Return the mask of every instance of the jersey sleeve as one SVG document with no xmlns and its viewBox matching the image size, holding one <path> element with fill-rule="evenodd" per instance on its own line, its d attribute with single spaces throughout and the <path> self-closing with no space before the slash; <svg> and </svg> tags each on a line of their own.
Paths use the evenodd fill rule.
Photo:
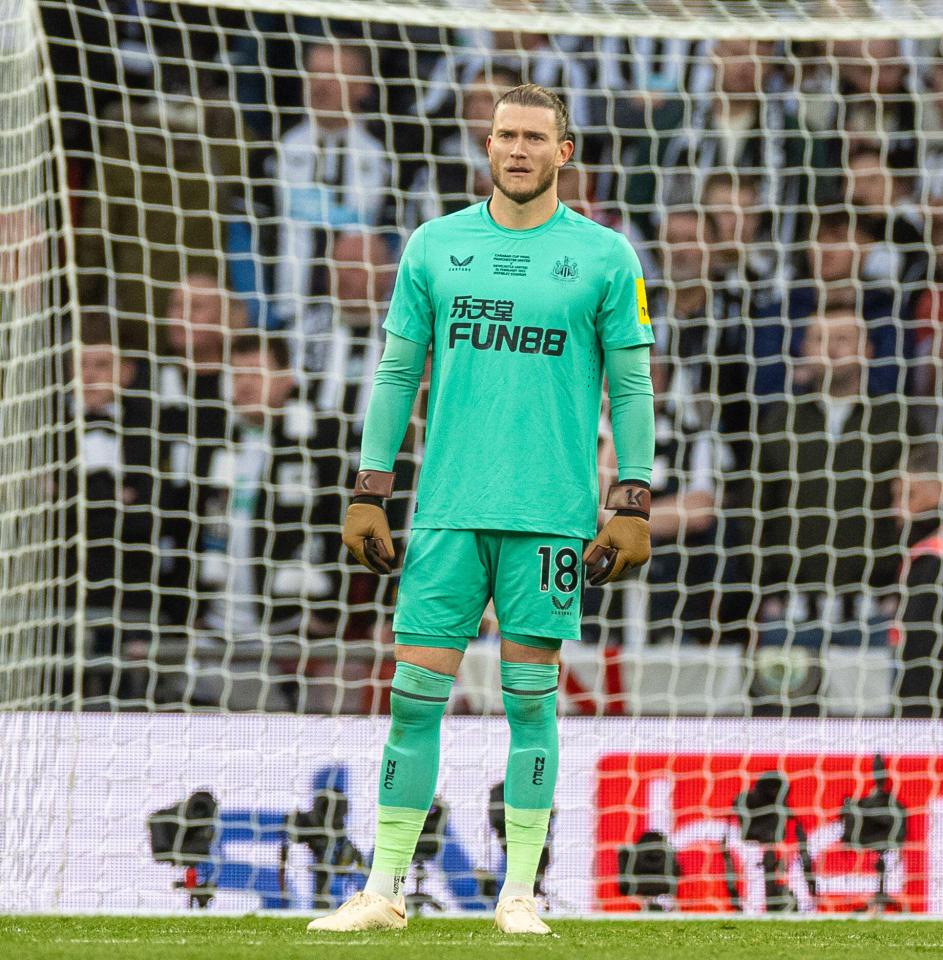
<svg viewBox="0 0 943 960">
<path fill-rule="evenodd" d="M 597 333 L 604 350 L 652 344 L 654 340 L 651 321 L 648 311 L 644 281 L 640 264 L 637 256 L 625 237 L 617 232 L 615 242 L 607 260 L 601 299 L 596 321 Z"/>
<path fill-rule="evenodd" d="M 387 316 L 383 325 L 386 330 L 400 337 L 427 346 L 433 335 L 434 313 L 425 266 L 425 229 L 423 225 L 414 232 L 407 243 L 400 261 L 393 294 Z"/>
</svg>

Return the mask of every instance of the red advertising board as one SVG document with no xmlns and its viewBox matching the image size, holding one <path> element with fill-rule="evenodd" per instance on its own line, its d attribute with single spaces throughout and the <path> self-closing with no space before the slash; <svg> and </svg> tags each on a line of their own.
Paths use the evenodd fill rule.
<svg viewBox="0 0 943 960">
<path fill-rule="evenodd" d="M 938 879 L 943 858 L 943 803 L 940 799 L 943 759 L 937 756 L 884 756 L 890 792 L 905 808 L 906 839 L 881 857 L 876 849 L 861 849 L 842 842 L 842 808 L 846 798 L 863 798 L 874 789 L 873 757 L 848 754 L 731 754 L 663 753 L 641 754 L 609 753 L 597 761 L 595 881 L 596 909 L 611 912 L 634 911 L 653 904 L 620 891 L 619 851 L 637 843 L 647 830 L 662 833 L 675 853 L 680 874 L 675 897 L 654 902 L 669 908 L 694 912 L 765 912 L 770 871 L 764 872 L 764 854 L 777 860 L 777 881 L 792 893 L 798 910 L 830 912 L 874 909 L 879 866 L 885 866 L 886 910 L 939 913 L 943 908 L 943 886 Z M 734 806 L 737 798 L 768 771 L 776 771 L 789 782 L 785 801 L 791 816 L 781 841 L 770 845 L 744 840 Z M 810 870 L 804 870 L 796 832 L 806 838 Z"/>
</svg>

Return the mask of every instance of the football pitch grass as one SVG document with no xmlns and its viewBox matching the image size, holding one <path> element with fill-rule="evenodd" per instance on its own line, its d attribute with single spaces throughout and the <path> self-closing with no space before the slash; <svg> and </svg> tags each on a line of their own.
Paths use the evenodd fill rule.
<svg viewBox="0 0 943 960">
<path fill-rule="evenodd" d="M 467 960 L 484 957 L 530 960 L 598 960 L 790 960 L 897 960 L 943 956 L 943 922 L 858 920 L 790 922 L 776 921 L 551 921 L 555 937 L 510 937 L 494 931 L 490 920 L 416 919 L 404 932 L 384 933 L 308 935 L 303 918 L 227 917 L 0 916 L 0 957 L 10 960 L 235 960 L 295 960 L 324 957 L 333 960 Z"/>
</svg>

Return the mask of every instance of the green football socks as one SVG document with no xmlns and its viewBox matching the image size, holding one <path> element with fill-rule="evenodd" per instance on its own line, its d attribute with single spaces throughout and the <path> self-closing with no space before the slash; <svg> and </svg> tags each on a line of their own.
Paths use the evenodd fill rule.
<svg viewBox="0 0 943 960">
<path fill-rule="evenodd" d="M 396 667 L 392 683 L 391 702 L 392 723 L 380 767 L 378 819 L 373 864 L 365 890 L 392 898 L 400 894 L 423 826 L 434 797 L 439 765 L 440 726 L 455 677 L 401 662 Z"/>
<path fill-rule="evenodd" d="M 505 785 L 505 806 L 507 849 L 507 870 L 500 896 L 532 896 L 539 862 L 547 835 L 558 766 L 558 747 L 556 705 L 559 669 L 558 665 L 514 663 L 501 661 L 501 674 L 503 698 L 511 734 Z"/>
</svg>

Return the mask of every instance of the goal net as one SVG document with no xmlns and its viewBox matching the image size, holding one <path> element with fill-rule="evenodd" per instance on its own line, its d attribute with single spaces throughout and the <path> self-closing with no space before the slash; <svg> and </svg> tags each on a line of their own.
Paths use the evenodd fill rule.
<svg viewBox="0 0 943 960">
<path fill-rule="evenodd" d="M 328 908 L 362 884 L 372 845 L 374 785 L 389 703 L 397 577 L 376 578 L 343 556 L 340 535 L 399 253 L 418 224 L 488 198 L 492 185 L 486 145 L 494 99 L 511 86 L 533 81 L 558 91 L 568 104 L 576 153 L 559 178 L 562 201 L 629 239 L 642 262 L 652 323 L 656 422 L 651 563 L 623 584 L 550 597 L 562 615 L 583 614 L 582 641 L 565 646 L 561 690 L 562 773 L 539 892 L 555 911 L 815 912 L 865 910 L 943 914 L 940 459 L 943 329 L 937 257 L 943 231 L 943 8 L 904 1 L 609 3 L 600 2 L 382 3 L 257 0 L 212 4 L 0 0 L 0 678 L 3 831 L 19 869 L 0 879 L 0 909 Z M 411 878 L 412 904 L 473 911 L 491 908 L 504 871 L 502 785 L 506 739 L 498 670 L 499 627 L 489 609 L 467 651 L 445 726 L 439 795 Z M 423 458 L 426 388 L 421 390 L 398 462 L 389 513 L 401 555 Z M 617 478 L 605 402 L 598 445 L 601 489 Z M 592 268 L 593 250 L 560 251 L 571 277 Z M 483 325 L 495 317 L 487 289 L 473 302 Z M 440 251 L 455 272 L 470 269 L 461 251 Z"/>
</svg>

